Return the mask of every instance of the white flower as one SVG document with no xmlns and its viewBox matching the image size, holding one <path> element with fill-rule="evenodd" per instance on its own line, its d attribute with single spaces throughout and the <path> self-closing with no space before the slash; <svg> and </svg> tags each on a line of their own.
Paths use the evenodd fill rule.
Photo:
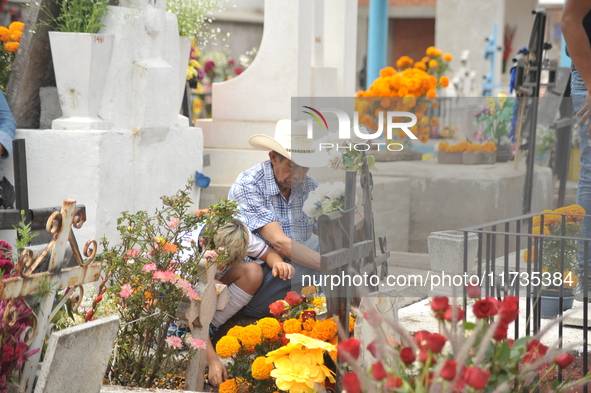
<svg viewBox="0 0 591 393">
<path fill-rule="evenodd" d="M 331 189 L 331 183 L 320 183 L 318 187 L 316 188 L 312 194 L 316 194 L 316 199 L 319 200 L 323 199 L 329 193 Z"/>
<path fill-rule="evenodd" d="M 347 169 L 345 165 L 344 166 L 343 157 L 342 159 L 343 154 L 335 149 L 331 149 L 328 153 L 328 167 L 334 170 L 345 170 Z"/>
<path fill-rule="evenodd" d="M 332 183 L 330 190 L 327 195 L 328 198 L 334 199 L 338 199 L 344 195 L 345 191 L 345 186 L 344 182 L 337 182 L 333 184 Z"/>
<path fill-rule="evenodd" d="M 318 197 L 318 196 L 313 193 L 311 193 L 304 203 L 302 209 L 305 214 L 309 217 L 316 217 L 320 213 L 318 210 L 317 203 L 319 202 Z"/>
</svg>

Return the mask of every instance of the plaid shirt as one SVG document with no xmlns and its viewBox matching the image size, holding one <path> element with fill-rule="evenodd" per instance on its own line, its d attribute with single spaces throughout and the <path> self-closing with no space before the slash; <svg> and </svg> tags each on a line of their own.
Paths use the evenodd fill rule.
<svg viewBox="0 0 591 393">
<path fill-rule="evenodd" d="M 303 212 L 302 207 L 310 192 L 318 186 L 318 182 L 310 176 L 306 176 L 305 180 L 292 189 L 288 202 L 280 191 L 275 179 L 271 162 L 267 160 L 241 173 L 232 186 L 228 195 L 229 200 L 238 200 L 240 213 L 240 219 L 252 232 L 272 222 L 278 222 L 282 228 L 286 236 L 298 242 L 304 242 L 312 236 L 313 224 L 310 223 L 310 218 Z"/>
</svg>

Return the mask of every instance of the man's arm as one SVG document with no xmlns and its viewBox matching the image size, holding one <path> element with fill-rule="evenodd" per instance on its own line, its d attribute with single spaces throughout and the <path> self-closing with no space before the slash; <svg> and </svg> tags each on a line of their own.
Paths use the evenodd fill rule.
<svg viewBox="0 0 591 393">
<path fill-rule="evenodd" d="M 12 141 L 15 136 L 16 124 L 10 109 L 6 100 L 4 94 L 0 94 L 0 157 L 5 158 L 9 157 L 12 153 Z"/>
<path fill-rule="evenodd" d="M 567 0 L 562 14 L 561 23 L 561 27 L 570 56 L 576 68 L 588 89 L 591 87 L 591 46 L 589 42 L 589 38 L 583 26 L 583 20 L 587 14 L 591 11 L 591 0 Z M 584 124 L 591 114 L 591 97 L 589 91 L 583 107 L 576 115 L 581 117 L 578 126 Z M 587 134 L 591 135 L 591 127 L 587 130 Z"/>
<path fill-rule="evenodd" d="M 272 249 L 268 247 L 267 250 L 260 258 L 262 260 L 272 269 L 272 273 L 274 277 L 278 277 L 284 280 L 292 279 L 294 275 L 295 270 L 291 264 L 286 263 L 280 255 Z"/>
<path fill-rule="evenodd" d="M 257 232 L 265 238 L 277 252 L 290 260 L 303 266 L 318 270 L 320 267 L 320 255 L 318 252 L 314 251 L 300 243 L 294 241 L 285 235 L 279 223 L 277 222 L 272 222 L 257 229 Z"/>
</svg>

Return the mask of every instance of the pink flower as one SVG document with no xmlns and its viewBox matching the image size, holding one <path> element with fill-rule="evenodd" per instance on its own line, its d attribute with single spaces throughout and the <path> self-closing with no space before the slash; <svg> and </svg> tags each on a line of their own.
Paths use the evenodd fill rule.
<svg viewBox="0 0 591 393">
<path fill-rule="evenodd" d="M 132 295 L 133 291 L 130 284 L 125 284 L 121 287 L 120 296 L 124 299 L 126 299 Z"/>
<path fill-rule="evenodd" d="M 151 264 L 147 264 L 142 267 L 142 271 L 148 273 L 152 272 L 153 271 L 157 270 L 157 267 L 155 263 L 149 263 Z"/>
<path fill-rule="evenodd" d="M 167 344 L 171 347 L 179 349 L 182 349 L 182 340 L 180 337 L 172 336 L 168 336 L 166 339 Z"/>
<path fill-rule="evenodd" d="M 206 250 L 204 254 L 204 258 L 208 260 L 213 260 L 217 259 L 218 255 L 218 253 L 212 250 Z"/>
<path fill-rule="evenodd" d="M 167 224 L 170 229 L 173 229 L 178 228 L 178 227 L 180 223 L 180 219 L 178 217 L 174 217 L 170 219 L 170 220 Z"/>
<path fill-rule="evenodd" d="M 156 271 L 153 273 L 152 280 L 155 281 L 160 281 L 165 283 L 168 282 L 175 282 L 178 278 L 174 272 L 170 271 Z"/>
<path fill-rule="evenodd" d="M 193 339 L 191 342 L 191 346 L 193 349 L 197 349 L 202 350 L 206 349 L 206 344 L 203 340 L 199 339 Z"/>
<path fill-rule="evenodd" d="M 133 257 L 137 257 L 140 253 L 139 249 L 133 248 L 126 252 L 126 256 Z"/>
</svg>

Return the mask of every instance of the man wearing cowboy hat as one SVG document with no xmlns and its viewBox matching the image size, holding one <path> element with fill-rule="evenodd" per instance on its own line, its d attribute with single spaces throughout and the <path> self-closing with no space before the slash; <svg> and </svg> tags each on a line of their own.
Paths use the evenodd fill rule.
<svg viewBox="0 0 591 393">
<path fill-rule="evenodd" d="M 230 189 L 228 198 L 239 202 L 240 220 L 253 232 L 262 238 L 284 257 L 293 262 L 296 272 L 293 280 L 284 281 L 273 276 L 271 269 L 263 264 L 264 280 L 262 286 L 250 302 L 242 311 L 246 315 L 259 318 L 270 315 L 268 305 L 279 299 L 283 299 L 288 291 L 301 289 L 301 278 L 303 274 L 310 275 L 319 274 L 320 256 L 318 252 L 318 238 L 312 234 L 313 225 L 302 209 L 304 202 L 310 193 L 318 186 L 318 182 L 307 174 L 310 167 L 322 167 L 327 165 L 327 156 L 316 149 L 312 140 L 307 137 L 306 123 L 280 120 L 276 126 L 274 139 L 267 135 L 258 134 L 251 137 L 249 142 L 254 148 L 269 151 L 269 159 L 241 173 Z"/>
</svg>

